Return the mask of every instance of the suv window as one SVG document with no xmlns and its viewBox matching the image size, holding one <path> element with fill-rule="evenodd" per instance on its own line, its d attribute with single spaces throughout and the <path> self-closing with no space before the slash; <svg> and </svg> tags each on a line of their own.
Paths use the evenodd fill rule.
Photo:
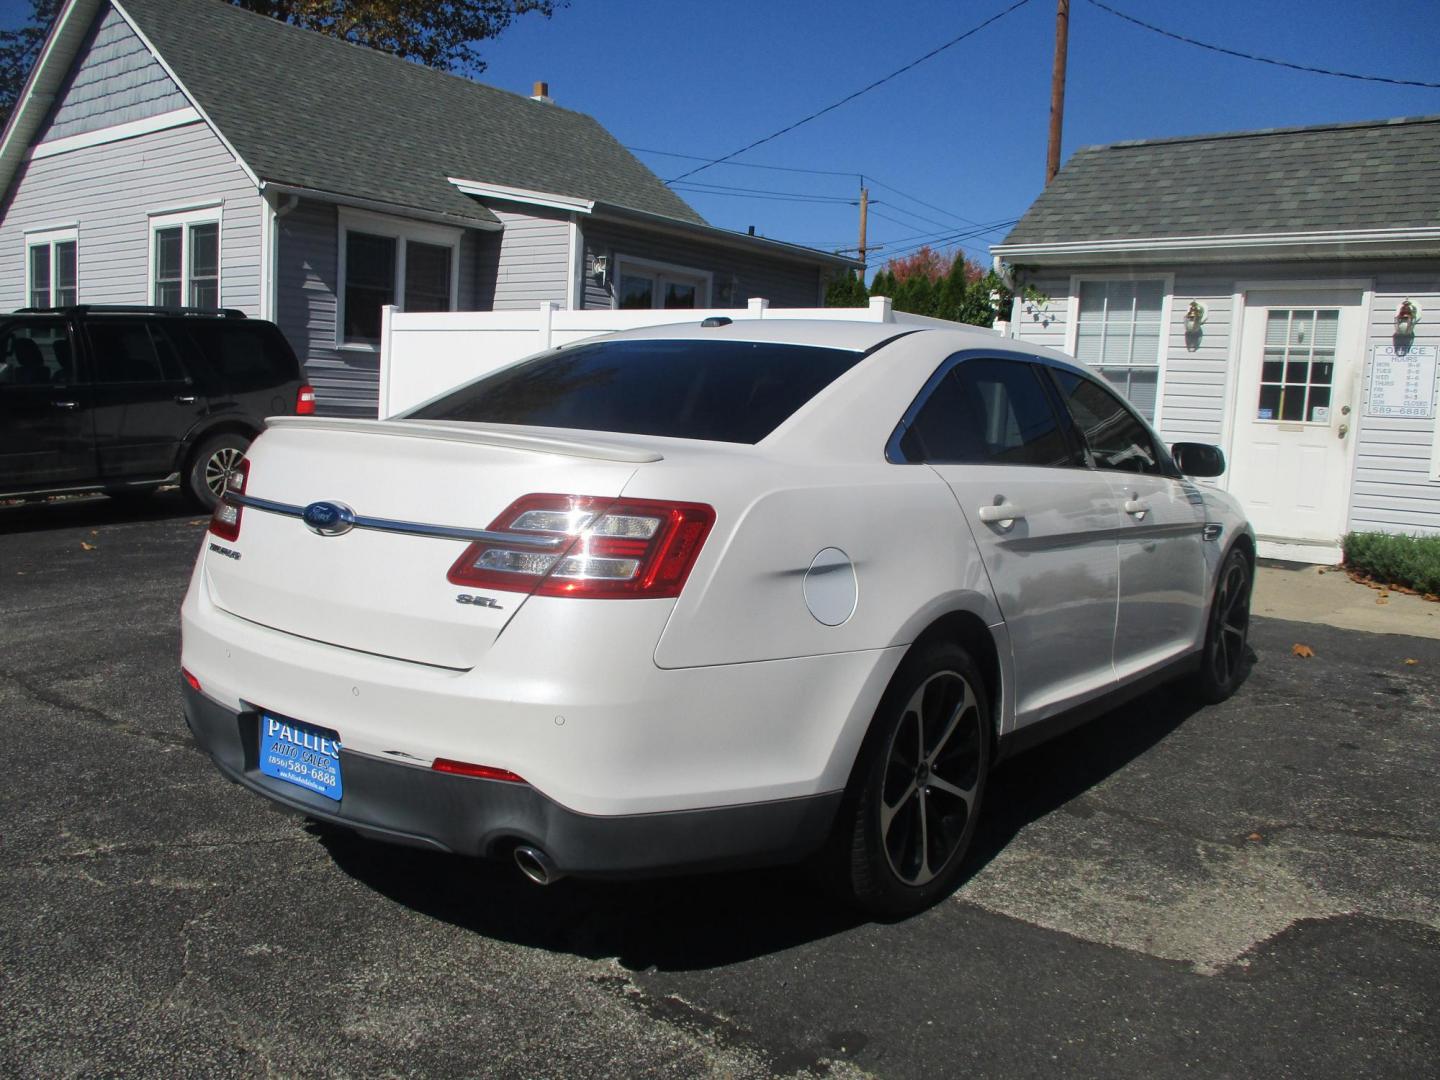
<svg viewBox="0 0 1440 1080">
<path fill-rule="evenodd" d="M 167 341 L 163 349 L 158 348 L 150 327 L 146 321 L 130 318 L 100 319 L 87 320 L 87 328 L 95 366 L 95 381 L 100 383 L 177 381 L 184 378 L 184 372 L 178 367 L 179 360 Z"/>
<path fill-rule="evenodd" d="M 300 379 L 298 362 L 281 333 L 269 324 L 231 320 L 192 320 L 184 325 L 170 324 L 168 329 L 175 334 L 188 333 L 229 394 L 268 389 Z"/>
<path fill-rule="evenodd" d="M 59 319 L 26 319 L 0 326 L 0 386 L 59 385 L 74 382 L 73 355 L 64 321 Z"/>
<path fill-rule="evenodd" d="M 1063 400 L 1088 447 L 1096 467 L 1102 469 L 1157 474 L 1166 473 L 1163 461 L 1146 427 L 1118 397 L 1095 381 L 1062 370 L 1051 369 Z"/>
<path fill-rule="evenodd" d="M 1058 467 L 1079 465 L 1034 365 L 1023 361 L 975 358 L 955 365 L 933 390 L 902 437 L 900 446 L 907 460 L 943 464 L 1008 464 Z"/>
<path fill-rule="evenodd" d="M 730 341 L 658 340 L 600 342 L 547 353 L 489 375 L 408 414 L 407 418 L 544 426 L 741 443 L 757 443 L 837 377 L 862 360 L 862 352 L 799 345 Z"/>
</svg>

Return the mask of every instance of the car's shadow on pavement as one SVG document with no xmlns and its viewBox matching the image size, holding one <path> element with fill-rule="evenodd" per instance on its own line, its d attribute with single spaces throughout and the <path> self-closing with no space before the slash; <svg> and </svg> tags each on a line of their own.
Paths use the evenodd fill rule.
<svg viewBox="0 0 1440 1080">
<path fill-rule="evenodd" d="M 488 863 L 366 841 L 351 832 L 311 823 L 339 868 L 375 891 L 418 912 L 495 939 L 592 958 L 614 957 L 628 969 L 692 970 L 722 966 L 790 948 L 858 927 L 870 920 L 828 897 L 817 880 L 800 867 L 624 882 L 562 880 L 545 888 L 530 883 L 510 864 Z M 981 872 L 1026 825 L 1054 812 L 1128 764 L 1186 721 L 1199 707 L 1178 689 L 1161 688 L 1002 764 L 992 775 L 963 882 Z"/>
<path fill-rule="evenodd" d="M 0 533 L 16 533 L 63 530 L 69 528 L 96 528 L 107 525 L 157 521 L 179 518 L 208 519 L 209 515 L 186 500 L 177 488 L 146 495 L 119 499 L 98 495 L 18 503 L 0 503 Z"/>
</svg>

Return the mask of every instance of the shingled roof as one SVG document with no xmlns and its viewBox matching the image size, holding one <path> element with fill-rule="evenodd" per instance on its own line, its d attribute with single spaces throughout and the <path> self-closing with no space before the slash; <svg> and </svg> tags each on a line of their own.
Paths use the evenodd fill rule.
<svg viewBox="0 0 1440 1080">
<path fill-rule="evenodd" d="M 287 25 L 215 0 L 122 0 L 123 7 L 234 149 L 261 180 L 484 222 L 496 220 L 480 203 L 456 190 L 447 176 L 601 202 L 699 225 L 705 221 L 591 117 Z"/>
<path fill-rule="evenodd" d="M 1332 233 L 1440 227 L 1440 115 L 1369 122 L 1130 142 L 1085 148 L 1075 153 L 995 252 L 1023 245 L 1117 241 L 1161 237 L 1241 237 L 1263 234 Z"/>
</svg>

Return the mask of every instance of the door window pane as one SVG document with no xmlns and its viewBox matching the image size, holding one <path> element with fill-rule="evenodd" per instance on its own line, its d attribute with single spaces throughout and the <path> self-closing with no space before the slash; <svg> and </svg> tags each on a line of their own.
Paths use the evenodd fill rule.
<svg viewBox="0 0 1440 1080">
<path fill-rule="evenodd" d="M 1157 474 L 1164 472 L 1154 442 L 1146 428 L 1116 396 L 1094 381 L 1066 371 L 1051 369 L 1063 400 L 1088 447 L 1097 468 Z"/>
<path fill-rule="evenodd" d="M 33 307 L 44 307 L 51 306 L 50 295 L 51 269 L 51 244 L 41 244 L 30 248 L 30 265 L 31 287 L 29 305 Z"/>
<path fill-rule="evenodd" d="M 145 322 L 117 318 L 107 319 L 101 318 L 89 320 L 88 329 L 95 365 L 96 382 L 156 382 L 167 381 L 156 348 Z"/>
<path fill-rule="evenodd" d="M 158 306 L 177 307 L 182 305 L 184 229 L 178 226 L 156 230 L 154 260 L 155 268 L 154 301 Z"/>
<path fill-rule="evenodd" d="M 900 444 L 908 460 L 936 463 L 1011 464 L 1057 467 L 1077 464 L 1033 365 L 1023 362 L 996 360 L 968 360 L 955 367 L 935 389 L 920 410 Z"/>
<path fill-rule="evenodd" d="M 692 309 L 696 307 L 697 288 L 693 283 L 666 282 L 664 307 L 668 309 Z"/>
<path fill-rule="evenodd" d="M 346 247 L 344 341 L 353 343 L 378 344 L 380 339 L 382 306 L 395 304 L 396 249 L 397 241 L 393 238 L 350 231 L 346 233 Z"/>
<path fill-rule="evenodd" d="M 653 307 L 654 291 L 655 282 L 652 278 L 639 275 L 625 274 L 620 277 L 619 304 L 620 309 L 649 309 Z"/>
<path fill-rule="evenodd" d="M 1260 382 L 1256 399 L 1254 419 L 1261 422 L 1328 423 L 1331 387 L 1338 334 L 1339 309 L 1270 309 L 1267 314 Z"/>
<path fill-rule="evenodd" d="M 416 312 L 448 311 L 450 307 L 451 248 L 412 241 L 407 241 L 404 294 L 404 311 Z"/>
<path fill-rule="evenodd" d="M 189 233 L 190 248 L 189 253 L 190 267 L 189 300 L 190 306 L 202 308 L 219 308 L 219 224 L 212 222 L 190 226 Z"/>
</svg>

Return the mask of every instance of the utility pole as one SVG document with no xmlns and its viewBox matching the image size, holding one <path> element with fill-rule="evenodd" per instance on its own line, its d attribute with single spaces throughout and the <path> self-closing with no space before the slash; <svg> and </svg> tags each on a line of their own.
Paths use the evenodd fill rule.
<svg viewBox="0 0 1440 1080">
<path fill-rule="evenodd" d="M 862 186 L 860 193 L 859 212 L 859 232 L 858 255 L 861 263 L 860 278 L 863 283 L 866 271 L 867 234 L 868 200 L 868 188 Z"/>
<path fill-rule="evenodd" d="M 1046 177 L 1046 184 L 1053 180 L 1060 167 L 1068 39 L 1069 0 L 1057 0 L 1056 35 L 1052 81 L 1052 97 L 1050 113 L 1049 140 Z"/>
</svg>

